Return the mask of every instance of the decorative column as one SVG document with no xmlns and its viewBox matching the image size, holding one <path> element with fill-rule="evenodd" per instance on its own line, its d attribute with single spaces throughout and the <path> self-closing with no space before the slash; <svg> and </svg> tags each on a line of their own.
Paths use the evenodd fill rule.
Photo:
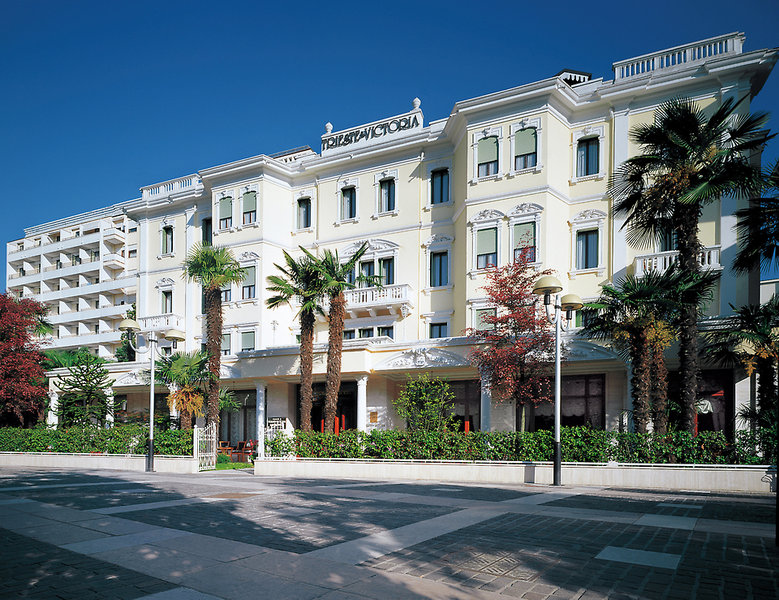
<svg viewBox="0 0 779 600">
<path fill-rule="evenodd" d="M 357 379 L 357 429 L 361 431 L 366 431 L 367 427 L 367 387 L 368 375 L 363 375 Z"/>
<path fill-rule="evenodd" d="M 481 384 L 480 407 L 480 431 L 491 431 L 491 393 L 488 381 L 485 375 L 483 373 L 480 380 Z"/>
<path fill-rule="evenodd" d="M 47 413 L 46 420 L 47 426 L 52 428 L 56 428 L 58 424 L 58 417 L 56 413 L 58 409 L 58 395 L 56 390 L 51 389 L 48 394 L 50 399 L 49 408 Z"/>
<path fill-rule="evenodd" d="M 114 396 L 114 392 L 112 388 L 108 388 L 106 391 L 106 402 L 107 406 L 106 419 L 106 428 L 110 428 L 114 426 L 115 414 L 114 415 L 115 408 L 114 403 L 115 399 Z"/>
<path fill-rule="evenodd" d="M 258 459 L 265 459 L 265 437 L 266 421 L 265 406 L 266 402 L 265 393 L 265 380 L 258 380 L 256 383 L 256 432 L 258 443 Z"/>
</svg>

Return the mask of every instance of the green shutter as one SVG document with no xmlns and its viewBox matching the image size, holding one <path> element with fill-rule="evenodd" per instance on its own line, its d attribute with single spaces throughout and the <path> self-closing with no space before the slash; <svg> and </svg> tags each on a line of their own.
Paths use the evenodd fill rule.
<svg viewBox="0 0 779 600">
<path fill-rule="evenodd" d="M 530 222 L 526 223 L 514 224 L 514 249 L 518 248 L 535 247 L 535 222 Z"/>
<path fill-rule="evenodd" d="M 255 335 L 253 331 L 246 332 L 241 332 L 241 349 L 254 349 L 255 345 Z"/>
<path fill-rule="evenodd" d="M 248 192 L 243 195 L 243 212 L 256 211 L 256 192 Z"/>
<path fill-rule="evenodd" d="M 497 228 L 490 228 L 477 231 L 477 255 L 497 253 Z"/>
<path fill-rule="evenodd" d="M 480 309 L 476 310 L 475 328 L 479 330 L 490 329 L 494 327 L 493 323 L 488 323 L 484 320 L 484 316 L 485 317 L 495 316 L 495 309 L 491 308 L 486 309 Z"/>
<path fill-rule="evenodd" d="M 232 197 L 225 197 L 220 199 L 220 219 L 232 218 Z"/>
<path fill-rule="evenodd" d="M 255 285 L 256 273 L 256 267 L 252 266 L 248 266 L 250 267 L 246 267 L 246 275 L 243 284 L 245 286 L 251 285 Z"/>
<path fill-rule="evenodd" d="M 231 346 L 231 335 L 229 334 L 223 334 L 222 337 L 221 346 L 221 350 L 224 351 L 230 352 Z"/>
<path fill-rule="evenodd" d="M 496 136 L 491 136 L 478 141 L 478 164 L 484 163 L 493 162 L 498 160 L 498 140 Z"/>
<path fill-rule="evenodd" d="M 515 156 L 517 156 L 536 153 L 536 128 L 526 128 L 515 133 Z"/>
</svg>

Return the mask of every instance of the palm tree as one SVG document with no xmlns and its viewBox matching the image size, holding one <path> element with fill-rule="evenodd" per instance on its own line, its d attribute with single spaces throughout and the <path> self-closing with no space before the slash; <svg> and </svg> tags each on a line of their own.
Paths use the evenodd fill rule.
<svg viewBox="0 0 779 600">
<path fill-rule="evenodd" d="M 329 323 L 325 406 L 325 431 L 332 431 L 334 427 L 341 380 L 341 365 L 346 301 L 344 291 L 355 287 L 355 281 L 368 285 L 376 285 L 380 283 L 380 277 L 361 275 L 355 278 L 355 269 L 368 247 L 366 241 L 347 261 L 342 263 L 337 251 L 325 250 L 321 259 L 318 259 L 308 251 L 301 247 L 305 254 L 314 261 L 323 281 L 323 291 L 329 300 Z"/>
<path fill-rule="evenodd" d="M 284 276 L 272 275 L 267 277 L 269 291 L 276 294 L 265 301 L 270 309 L 289 303 L 296 298 L 300 304 L 299 316 L 301 327 L 300 351 L 301 379 L 301 397 L 300 401 L 301 427 L 304 431 L 312 431 L 311 416 L 313 401 L 313 344 L 315 319 L 316 313 L 324 314 L 320 305 L 323 295 L 323 281 L 314 259 L 306 255 L 297 261 L 285 251 L 284 255 L 286 266 L 274 265 Z"/>
<path fill-rule="evenodd" d="M 735 212 L 738 220 L 736 227 L 740 247 L 733 266 L 737 272 L 747 272 L 758 265 L 766 269 L 779 266 L 779 207 L 779 160 L 764 174 L 766 191 L 774 197 L 764 197 L 753 199 L 748 207 Z"/>
<path fill-rule="evenodd" d="M 177 388 L 169 395 L 168 403 L 179 412 L 181 429 L 192 429 L 192 416 L 202 416 L 204 389 L 211 380 L 211 373 L 208 367 L 209 355 L 204 352 L 197 351 L 192 353 L 178 352 L 162 357 L 156 362 L 155 374 L 158 381 L 167 385 L 172 385 Z"/>
<path fill-rule="evenodd" d="M 206 320 L 206 349 L 209 355 L 208 366 L 212 378 L 208 383 L 206 423 L 219 422 L 219 379 L 221 363 L 221 346 L 223 319 L 221 297 L 223 287 L 242 281 L 245 276 L 245 269 L 241 268 L 229 249 L 208 244 L 194 244 L 184 262 L 184 277 L 200 284 L 203 290 Z"/>
<path fill-rule="evenodd" d="M 698 236 L 698 223 L 704 207 L 728 194 L 754 196 L 761 188 L 760 171 L 748 163 L 748 155 L 763 145 L 768 137 L 762 128 L 767 118 L 763 113 L 739 117 L 735 113 L 740 103 L 728 98 L 709 118 L 691 99 L 675 98 L 664 103 L 657 109 L 654 123 L 637 126 L 630 131 L 631 140 L 639 144 L 643 153 L 628 159 L 617 169 L 610 184 L 609 193 L 613 201 L 613 214 L 625 217 L 628 242 L 641 247 L 656 242 L 671 231 L 677 239 L 678 262 L 683 271 L 699 272 L 698 256 L 701 246 Z M 689 305 L 681 320 L 679 354 L 684 428 L 690 431 L 694 429 L 698 376 L 697 308 Z"/>
</svg>

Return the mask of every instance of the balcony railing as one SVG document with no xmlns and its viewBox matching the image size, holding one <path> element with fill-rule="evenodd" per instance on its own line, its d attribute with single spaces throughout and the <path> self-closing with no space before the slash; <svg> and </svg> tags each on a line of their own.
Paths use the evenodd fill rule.
<svg viewBox="0 0 779 600">
<path fill-rule="evenodd" d="M 143 199 L 150 199 L 160 197 L 164 197 L 174 193 L 193 190 L 197 190 L 202 184 L 200 177 L 196 175 L 187 176 L 171 180 L 154 185 L 141 188 Z"/>
<path fill-rule="evenodd" d="M 677 67 L 681 65 L 701 63 L 710 58 L 728 54 L 741 54 L 745 36 L 741 33 L 732 33 L 636 57 L 613 63 L 615 82 L 620 80 L 644 75 Z"/>
<path fill-rule="evenodd" d="M 171 313 L 156 315 L 145 317 L 141 317 L 137 319 L 142 332 L 157 331 L 165 331 L 169 329 L 183 329 L 183 325 L 184 319 L 180 315 Z"/>
<path fill-rule="evenodd" d="M 678 257 L 678 251 L 667 251 L 656 253 L 637 256 L 634 263 L 635 274 L 638 278 L 644 276 L 648 271 L 653 270 L 662 273 L 669 269 L 673 263 L 675 263 Z M 706 247 L 698 254 L 698 264 L 704 269 L 713 269 L 717 270 L 722 269 L 720 262 L 720 246 Z"/>
<path fill-rule="evenodd" d="M 25 269 L 16 273 L 9 274 L 8 279 L 11 280 L 31 275 L 40 274 L 40 268 L 32 268 L 30 269 Z"/>
<path fill-rule="evenodd" d="M 409 301 L 410 291 L 410 286 L 407 284 L 393 284 L 381 287 L 359 288 L 348 290 L 345 293 L 346 302 L 348 307 L 357 306 L 382 305 L 401 303 Z"/>
</svg>

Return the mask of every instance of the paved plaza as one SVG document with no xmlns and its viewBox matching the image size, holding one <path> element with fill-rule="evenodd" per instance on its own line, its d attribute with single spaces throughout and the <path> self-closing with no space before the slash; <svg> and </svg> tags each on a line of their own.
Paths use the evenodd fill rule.
<svg viewBox="0 0 779 600">
<path fill-rule="evenodd" d="M 750 599 L 779 597 L 779 554 L 774 543 L 775 499 L 771 496 L 536 486 L 493 486 L 420 482 L 392 482 L 258 477 L 245 470 L 183 475 L 107 471 L 25 470 L 2 468 L 0 474 L 1 598 L 234 599 L 442 599 L 689 598 Z"/>
</svg>

